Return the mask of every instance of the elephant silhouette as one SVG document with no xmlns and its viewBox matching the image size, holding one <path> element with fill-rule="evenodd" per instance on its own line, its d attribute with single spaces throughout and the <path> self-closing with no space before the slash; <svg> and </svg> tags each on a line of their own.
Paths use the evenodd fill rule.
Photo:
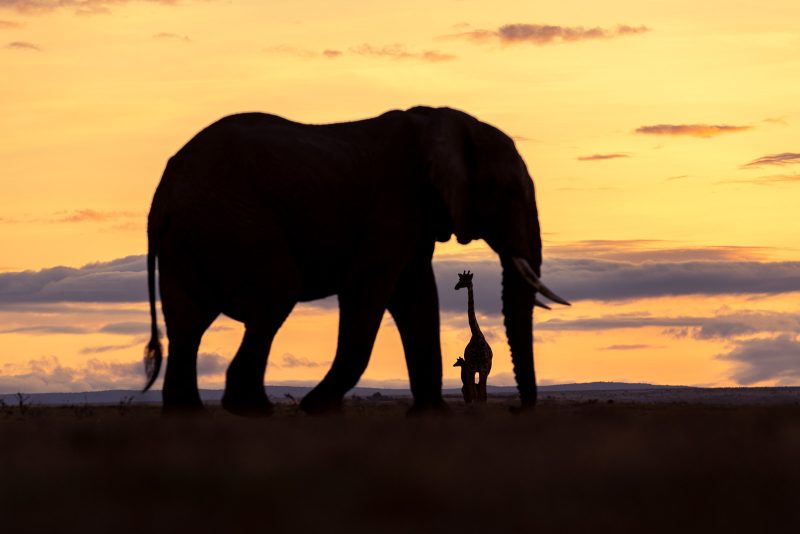
<svg viewBox="0 0 800 534">
<path fill-rule="evenodd" d="M 228 368 L 222 406 L 240 415 L 265 415 L 272 409 L 264 389 L 264 374 L 273 337 L 296 304 L 337 294 L 340 314 L 336 355 L 324 379 L 299 403 L 302 410 L 314 414 L 338 410 L 347 391 L 355 386 L 367 365 L 382 317 L 387 308 L 394 319 L 402 340 L 413 399 L 412 413 L 446 408 L 441 393 L 442 373 L 437 292 L 431 261 L 436 241 L 447 241 L 453 233 L 461 245 L 482 238 L 499 255 L 503 269 L 503 315 L 522 407 L 532 406 L 536 400 L 532 337 L 532 306 L 539 304 L 537 292 L 556 302 L 568 304 L 540 282 L 541 240 L 533 183 L 513 141 L 501 131 L 461 111 L 447 108 L 416 107 L 359 121 L 318 125 L 301 124 L 270 114 L 248 113 L 226 116 L 202 130 L 170 158 L 153 198 L 148 220 L 148 282 L 152 336 L 145 350 L 146 392 L 158 376 L 162 362 L 155 303 L 155 268 L 158 260 L 159 286 L 169 345 L 162 395 L 164 412 L 202 410 L 197 383 L 197 353 L 203 333 L 221 313 L 245 324 L 242 343 Z"/>
</svg>

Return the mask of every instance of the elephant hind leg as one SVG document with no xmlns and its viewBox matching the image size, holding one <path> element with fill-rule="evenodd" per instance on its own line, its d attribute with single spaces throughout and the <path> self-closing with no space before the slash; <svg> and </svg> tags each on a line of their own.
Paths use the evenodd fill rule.
<svg viewBox="0 0 800 534">
<path fill-rule="evenodd" d="M 181 307 L 180 311 L 176 311 L 174 306 L 165 307 L 165 317 L 167 325 L 169 341 L 167 362 L 162 393 L 164 413 L 195 412 L 203 410 L 197 383 L 197 354 L 204 331 L 211 325 L 218 314 L 209 310 L 202 311 L 198 308 Z"/>
<path fill-rule="evenodd" d="M 271 414 L 273 408 L 266 394 L 264 387 L 264 379 L 270 348 L 275 335 L 283 322 L 291 310 L 290 306 L 285 312 L 267 320 L 249 321 L 245 323 L 245 333 L 241 344 L 226 373 L 226 386 L 222 401 L 223 408 L 232 413 L 244 416 L 266 416 Z"/>
</svg>

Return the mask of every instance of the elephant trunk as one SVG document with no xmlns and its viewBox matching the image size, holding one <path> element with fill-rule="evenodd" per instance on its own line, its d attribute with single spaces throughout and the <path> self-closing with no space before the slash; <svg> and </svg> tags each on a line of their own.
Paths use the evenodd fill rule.
<svg viewBox="0 0 800 534">
<path fill-rule="evenodd" d="M 523 407 L 531 407 L 536 404 L 537 392 L 533 355 L 533 327 L 532 320 L 535 295 L 534 291 L 515 265 L 512 256 L 501 256 L 501 263 L 503 268 L 502 285 L 502 309 L 504 317 L 504 322 L 510 350 L 516 382 Z"/>
</svg>

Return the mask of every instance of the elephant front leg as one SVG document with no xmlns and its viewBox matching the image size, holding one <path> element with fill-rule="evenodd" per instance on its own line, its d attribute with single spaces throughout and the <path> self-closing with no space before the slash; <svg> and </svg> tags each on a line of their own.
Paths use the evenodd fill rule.
<svg viewBox="0 0 800 534">
<path fill-rule="evenodd" d="M 321 382 L 301 400 L 300 408 L 307 413 L 314 415 L 335 412 L 340 410 L 344 395 L 356 385 L 367 366 L 378 330 L 385 310 L 387 297 L 385 288 L 379 284 L 364 284 L 357 289 L 339 294 L 340 314 L 337 351 L 331 368 Z"/>
<path fill-rule="evenodd" d="M 409 376 L 410 386 L 415 401 L 410 414 L 427 411 L 447 409 L 441 395 L 442 379 L 442 364 L 440 340 L 438 300 L 435 280 L 430 261 L 426 259 L 411 266 L 403 273 L 390 302 L 388 308 L 394 319 L 399 331 L 403 345 Z"/>
</svg>

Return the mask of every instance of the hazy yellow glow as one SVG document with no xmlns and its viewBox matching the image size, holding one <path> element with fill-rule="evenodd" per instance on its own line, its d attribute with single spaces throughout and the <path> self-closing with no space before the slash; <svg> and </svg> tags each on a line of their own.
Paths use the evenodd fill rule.
<svg viewBox="0 0 800 534">
<path fill-rule="evenodd" d="M 0 7 L 0 19 L 20 26 L 0 25 L 0 184 L 0 272 L 104 261 L 145 252 L 145 216 L 166 160 L 198 130 L 223 115 L 256 109 L 300 121 L 325 122 L 361 118 L 422 103 L 461 108 L 513 135 L 534 177 L 547 249 L 585 240 L 664 240 L 663 247 L 769 246 L 758 259 L 797 261 L 800 238 L 797 211 L 800 166 L 741 167 L 766 154 L 800 151 L 800 31 L 800 3 L 793 0 L 744 5 L 720 0 L 531 2 L 519 0 L 434 2 L 415 0 L 393 5 L 367 1 L 226 2 L 185 0 L 174 5 L 135 1 L 107 4 L 110 13 L 82 17 L 69 7 L 36 13 Z M 725 341 L 672 337 L 657 328 L 574 333 L 536 332 L 538 378 L 548 381 L 624 380 L 692 384 L 730 384 L 730 363 L 715 357 L 726 350 Z M 33 335 L 29 332 L 0 334 L 0 372 L 10 375 L 37 359 L 56 356 L 63 366 L 79 369 L 91 358 L 128 363 L 141 357 L 139 338 L 94 333 Z M 335 349 L 337 314 L 305 308 L 292 316 L 276 340 L 267 380 L 317 380 L 324 374 Z M 590 302 L 537 315 L 537 321 L 635 312 L 656 315 L 713 315 L 719 308 L 797 311 L 796 294 L 751 301 L 738 297 L 644 299 L 612 305 Z M 451 37 L 466 31 L 495 29 L 509 23 L 614 28 L 621 24 L 647 27 L 650 31 L 618 37 L 546 44 L 478 42 Z M 365 380 L 405 380 L 405 368 L 399 339 L 387 315 Z M 467 341 L 466 317 L 444 315 L 442 336 L 446 379 L 459 376 L 450 366 Z M 745 126 L 750 128 L 708 137 L 641 134 L 635 129 L 656 124 Z M 202 350 L 232 357 L 242 330 L 232 321 L 220 320 L 228 329 L 208 333 Z M 485 318 L 486 329 L 495 333 L 495 382 L 511 384 L 510 364 L 500 325 Z M 436 253 L 480 260 L 490 254 L 481 243 L 464 248 L 451 241 L 439 246 Z M 41 318 L 48 323 L 103 325 L 109 317 L 79 313 Z M 315 367 L 279 366 L 285 352 L 320 364 Z M 410 58 L 365 53 L 363 46 L 408 52 Z M 97 354 L 80 353 L 86 346 L 131 345 Z M 0 311 L 8 328 L 33 320 Z M 432 62 L 418 56 L 428 50 L 456 57 Z M 648 345 L 639 349 L 607 350 L 612 345 Z M 220 386 L 222 375 L 204 378 L 205 385 Z M 596 154 L 625 156 L 598 160 L 578 160 Z M 32 44 L 41 50 L 6 46 L 14 41 Z M 777 175 L 796 177 L 782 182 L 762 179 Z M 141 322 L 143 306 L 130 316 Z M 342 53 L 326 58 L 325 49 Z"/>
</svg>

